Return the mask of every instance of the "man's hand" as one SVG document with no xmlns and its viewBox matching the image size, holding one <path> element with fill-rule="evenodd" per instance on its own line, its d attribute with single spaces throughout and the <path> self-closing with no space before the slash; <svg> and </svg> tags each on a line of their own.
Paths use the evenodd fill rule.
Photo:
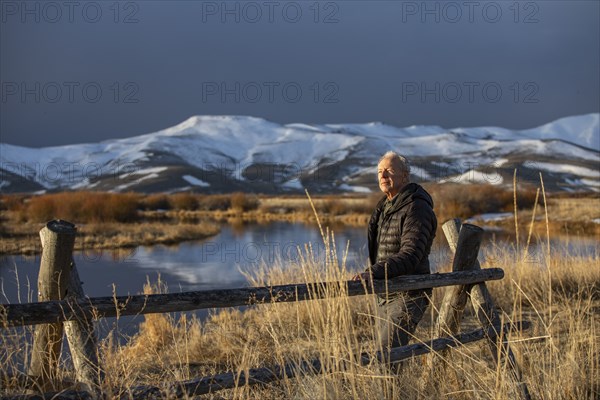
<svg viewBox="0 0 600 400">
<path fill-rule="evenodd" d="M 351 279 L 354 281 L 362 281 L 369 282 L 371 279 L 370 273 L 368 272 L 363 272 L 356 275 Z"/>
</svg>

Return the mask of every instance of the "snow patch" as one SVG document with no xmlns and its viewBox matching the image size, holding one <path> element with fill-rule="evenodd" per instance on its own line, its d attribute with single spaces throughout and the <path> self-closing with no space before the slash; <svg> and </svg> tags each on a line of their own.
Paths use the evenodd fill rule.
<svg viewBox="0 0 600 400">
<path fill-rule="evenodd" d="M 411 171 L 411 175 L 419 177 L 422 180 L 429 180 L 432 178 L 430 174 L 424 169 L 419 167 L 413 166 L 410 167 Z"/>
<path fill-rule="evenodd" d="M 282 187 L 286 188 L 287 189 L 301 190 L 305 188 L 304 187 L 301 182 L 298 178 L 295 178 L 283 183 Z"/>
<path fill-rule="evenodd" d="M 371 191 L 369 188 L 361 186 L 352 186 L 344 183 L 344 184 L 339 185 L 338 188 L 345 191 L 348 191 L 360 193 L 371 193 Z"/>
<path fill-rule="evenodd" d="M 122 179 L 126 178 L 132 175 L 141 175 L 154 174 L 158 174 L 168 169 L 168 167 L 154 167 L 152 168 L 138 169 L 119 175 L 119 178 Z"/>
<path fill-rule="evenodd" d="M 551 172 L 564 173 L 568 173 L 579 176 L 583 177 L 600 178 L 600 171 L 578 166 L 563 164 L 557 164 L 540 162 L 536 162 L 532 164 L 532 166 Z"/>
<path fill-rule="evenodd" d="M 119 192 L 124 190 L 130 187 L 138 184 L 145 180 L 157 178 L 159 177 L 159 175 L 155 173 L 154 173 L 139 178 L 133 181 L 129 182 L 125 184 L 122 184 L 114 188 L 114 191 Z"/>
<path fill-rule="evenodd" d="M 596 181 L 588 179 L 581 179 L 580 182 L 585 185 L 590 186 L 600 187 L 600 181 Z"/>
<path fill-rule="evenodd" d="M 464 223 L 479 223 L 483 224 L 493 222 L 497 222 L 505 220 L 513 217 L 513 213 L 509 212 L 501 212 L 499 213 L 487 213 L 476 215 L 466 219 Z M 486 230 L 490 230 L 490 228 L 486 226 Z M 500 228 L 497 230 L 501 230 Z"/>
<path fill-rule="evenodd" d="M 475 170 L 469 170 L 462 174 L 461 174 L 439 180 L 440 183 L 453 183 L 468 184 L 479 183 L 486 184 L 499 185 L 503 183 L 503 177 L 496 173 L 495 172 L 491 174 L 486 172 L 482 172 Z"/>
<path fill-rule="evenodd" d="M 197 186 L 204 187 L 208 187 L 211 185 L 210 184 L 195 177 L 191 175 L 185 175 L 181 177 L 183 178 L 183 179 L 192 185 Z"/>
</svg>

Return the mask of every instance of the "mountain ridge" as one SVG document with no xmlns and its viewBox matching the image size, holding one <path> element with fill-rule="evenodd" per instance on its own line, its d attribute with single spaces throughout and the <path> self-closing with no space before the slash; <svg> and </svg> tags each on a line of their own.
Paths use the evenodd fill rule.
<svg viewBox="0 0 600 400">
<path fill-rule="evenodd" d="M 0 143 L 0 191 L 5 193 L 71 190 L 107 190 L 111 191 L 172 192 L 189 190 L 211 193 L 225 193 L 235 191 L 274 193 L 300 192 L 306 189 L 324 193 L 376 191 L 375 166 L 380 155 L 389 150 L 394 150 L 407 156 L 413 166 L 413 179 L 422 182 L 428 181 L 509 185 L 513 170 L 517 168 L 525 182 L 539 180 L 539 172 L 543 173 L 549 189 L 575 191 L 600 191 L 600 152 L 599 113 L 561 118 L 538 127 L 524 130 L 512 130 L 500 127 L 444 128 L 432 125 L 397 127 L 380 122 L 360 124 L 316 124 L 292 123 L 283 125 L 252 116 L 193 116 L 174 126 L 154 132 L 128 138 L 41 148 L 31 148 Z"/>
</svg>

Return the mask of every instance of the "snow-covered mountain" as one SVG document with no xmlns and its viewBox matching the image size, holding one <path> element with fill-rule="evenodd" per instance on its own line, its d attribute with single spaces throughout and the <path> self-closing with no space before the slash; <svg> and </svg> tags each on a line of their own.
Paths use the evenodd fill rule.
<svg viewBox="0 0 600 400">
<path fill-rule="evenodd" d="M 99 190 L 152 192 L 189 190 L 211 193 L 241 191 L 273 193 L 302 191 L 305 187 L 314 192 L 369 191 L 377 189 L 375 173 L 378 158 L 389 149 L 405 155 L 411 160 L 413 180 L 464 183 L 486 183 L 510 186 L 515 167 L 521 181 L 536 184 L 542 171 L 547 189 L 600 191 L 600 144 L 599 113 L 563 118 L 536 128 L 518 131 L 495 127 L 445 129 L 438 126 L 415 126 L 400 128 L 380 123 L 310 125 L 297 123 L 282 125 L 258 118 L 239 116 L 195 116 L 171 128 L 135 137 L 94 143 L 41 148 L 30 148 L 0 143 L 0 191 L 5 193 L 68 190 Z"/>
</svg>

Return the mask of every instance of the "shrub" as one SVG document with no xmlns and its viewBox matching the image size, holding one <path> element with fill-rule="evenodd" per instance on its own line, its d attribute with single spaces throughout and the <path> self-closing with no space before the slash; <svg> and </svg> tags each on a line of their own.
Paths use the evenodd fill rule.
<svg viewBox="0 0 600 400">
<path fill-rule="evenodd" d="M 134 222 L 138 217 L 137 211 L 139 202 L 139 195 L 131 193 L 125 194 L 86 192 L 66 192 L 64 193 L 50 194 L 32 197 L 26 205 L 23 213 L 24 219 L 33 222 L 43 222 L 53 219 L 62 219 L 80 223 L 99 222 Z"/>
<path fill-rule="evenodd" d="M 11 194 L 13 195 L 2 195 L 0 204 L 1 210 L 5 210 L 9 211 L 14 212 L 18 221 L 22 222 L 27 220 L 26 215 L 26 203 L 28 200 L 27 196 Z"/>
<path fill-rule="evenodd" d="M 254 210 L 258 208 L 259 203 L 258 199 L 254 196 L 248 196 L 245 194 L 240 192 L 236 192 L 231 195 L 231 208 L 235 210 L 242 211 L 247 211 Z"/>
<path fill-rule="evenodd" d="M 132 193 L 119 195 L 114 195 L 109 196 L 107 204 L 108 209 L 105 213 L 104 219 L 108 221 L 127 222 L 131 222 L 138 219 L 138 215 L 137 210 L 139 206 L 139 196 Z"/>
<path fill-rule="evenodd" d="M 439 220 L 443 220 L 451 218 L 467 218 L 477 214 L 506 211 L 513 211 L 514 207 L 513 191 L 496 186 L 490 185 L 471 185 L 449 184 L 431 184 L 426 186 L 428 192 L 432 195 L 434 202 L 435 210 Z M 523 189 L 518 191 L 517 196 L 517 201 L 519 209 L 532 207 L 535 200 L 535 191 L 528 189 Z"/>
<path fill-rule="evenodd" d="M 343 200 L 337 199 L 328 199 L 323 201 L 321 205 L 321 209 L 327 214 L 332 215 L 341 215 L 346 213 L 349 211 L 349 207 L 345 204 L 344 204 Z"/>
<path fill-rule="evenodd" d="M 152 194 L 154 195 L 149 195 L 142 199 L 141 204 L 142 209 L 147 210 L 167 210 L 171 208 L 171 204 L 169 198 L 166 194 Z"/>
<path fill-rule="evenodd" d="M 27 220 L 35 222 L 44 222 L 54 218 L 56 213 L 56 204 L 54 198 L 50 196 L 46 195 L 47 196 L 33 197 L 27 204 L 22 215 Z M 66 215 L 64 219 L 67 219 Z"/>
<path fill-rule="evenodd" d="M 198 197 L 198 208 L 205 211 L 226 210 L 230 208 L 230 199 L 228 195 L 202 195 Z"/>
<path fill-rule="evenodd" d="M 175 210 L 194 210 L 198 209 L 198 202 L 196 196 L 190 193 L 177 193 L 172 195 L 168 197 L 171 208 Z"/>
</svg>

